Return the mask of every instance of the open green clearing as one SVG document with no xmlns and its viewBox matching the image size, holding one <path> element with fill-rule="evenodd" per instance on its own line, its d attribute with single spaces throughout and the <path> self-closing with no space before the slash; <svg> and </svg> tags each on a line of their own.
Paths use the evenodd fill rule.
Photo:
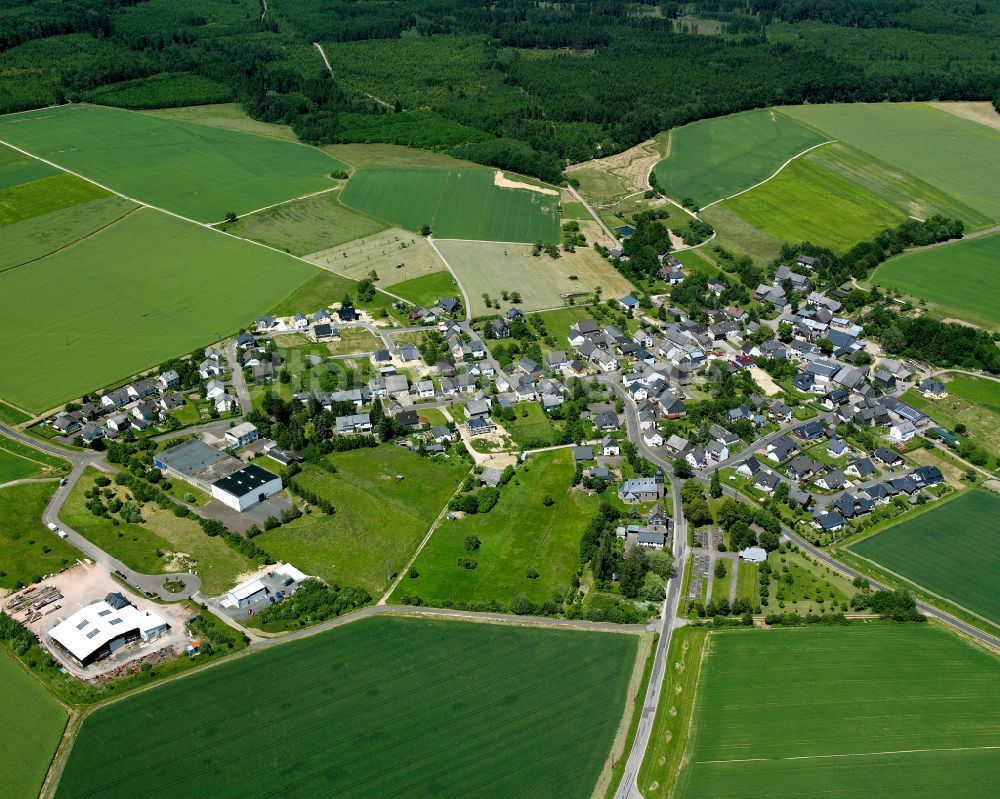
<svg viewBox="0 0 1000 799">
<path fill-rule="evenodd" d="M 356 282 L 342 276 L 323 269 L 316 269 L 315 274 L 270 308 L 269 313 L 278 316 L 288 316 L 297 313 L 311 313 L 341 301 L 345 294 L 353 294 L 357 286 Z"/>
<path fill-rule="evenodd" d="M 58 487 L 56 481 L 10 486 L 0 489 L 0 578 L 0 587 L 11 588 L 36 582 L 46 575 L 73 564 L 80 553 L 41 524 L 42 513 Z"/>
<path fill-rule="evenodd" d="M 60 173 L 36 180 L 11 186 L 0 190 L 0 226 L 6 226 L 45 214 L 109 196 L 108 192 L 73 175 Z"/>
<path fill-rule="evenodd" d="M 364 168 L 354 174 L 343 191 L 343 203 L 410 230 L 419 231 L 422 225 L 429 224 L 435 238 L 448 238 L 522 242 L 559 241 L 558 197 L 528 190 L 501 188 L 494 185 L 494 170 L 482 168 L 445 169 L 441 168 Z"/>
<path fill-rule="evenodd" d="M 310 266 L 293 258 L 185 222 L 150 209 L 142 209 L 78 245 L 18 269 L 0 273 L 0 296 L 4 297 L 8 330 L 7 345 L 0 354 L 0 395 L 25 408 L 39 411 L 136 373 L 164 359 L 199 347 L 245 324 L 316 273 Z M 39 319 L 58 319 L 58 324 L 39 325 Z"/>
<path fill-rule="evenodd" d="M 975 490 L 965 492 L 944 507 L 935 508 L 851 545 L 852 551 L 903 577 L 996 623 L 1000 623 L 1000 594 L 996 589 L 996 579 L 1000 569 L 1000 497 L 986 491 Z"/>
<path fill-rule="evenodd" d="M 896 797 L 937 796 L 977 799 L 993 796 L 1000 755 L 1000 673 L 997 658 L 932 625 L 908 624 L 711 633 L 695 701 L 695 714 L 687 755 L 674 795 L 682 799 L 698 797 L 800 797 L 820 787 L 828 795 Z"/>
<path fill-rule="evenodd" d="M 386 561 L 396 573 L 404 568 L 469 469 L 460 459 L 428 460 L 400 447 L 384 445 L 376 449 L 363 449 L 329 455 L 327 459 L 337 470 L 336 475 L 308 464 L 295 478 L 303 487 L 324 497 L 334 504 L 336 513 L 330 517 L 317 510 L 293 523 L 263 534 L 258 540 L 275 557 L 290 562 L 303 571 L 343 585 L 361 585 L 375 595 L 387 588 Z"/>
<path fill-rule="evenodd" d="M 55 475 L 61 472 L 69 472 L 69 463 L 65 460 L 34 449 L 19 442 L 6 437 L 0 436 L 0 484 L 10 481 L 31 477 Z"/>
<path fill-rule="evenodd" d="M 376 233 L 386 228 L 385 224 L 344 206 L 339 202 L 339 192 L 331 191 L 316 196 L 298 200 L 240 218 L 236 223 L 223 226 L 226 231 L 238 236 L 261 242 L 296 255 L 303 255 L 326 249 Z"/>
<path fill-rule="evenodd" d="M 942 311 L 992 327 L 1000 326 L 1000 307 L 996 299 L 1000 294 L 1000 234 L 993 234 L 949 245 L 901 255 L 887 261 L 878 268 L 871 280 L 875 283 L 896 288 L 903 292 L 925 300 Z"/>
<path fill-rule="evenodd" d="M 928 183 L 992 219 L 1000 218 L 1000 195 L 996 190 L 1000 177 L 1000 130 L 965 119 L 924 104 L 912 103 L 869 104 L 828 105 L 824 104 L 785 107 L 778 112 L 823 132 L 829 138 L 843 142 L 867 153 L 879 160 Z"/>
<path fill-rule="evenodd" d="M 691 123 L 671 131 L 671 155 L 656 165 L 655 172 L 658 184 L 666 193 L 678 199 L 691 198 L 701 206 L 743 190 L 769 177 L 788 159 L 808 148 L 827 139 L 821 134 L 789 117 L 765 108 Z"/>
<path fill-rule="evenodd" d="M 959 422 L 966 425 L 970 440 L 981 446 L 995 458 L 1000 459 L 1000 383 L 989 379 L 955 373 L 943 376 L 948 396 L 941 399 L 924 398 L 914 388 L 905 392 L 901 399 L 934 419 L 939 425 L 952 431 Z"/>
<path fill-rule="evenodd" d="M 419 306 L 430 307 L 434 305 L 443 297 L 452 297 L 461 302 L 462 297 L 450 272 L 446 271 L 440 271 L 404 281 L 391 286 L 391 292 L 412 302 Z"/>
<path fill-rule="evenodd" d="M 134 199 L 204 222 L 220 222 L 228 212 L 244 213 L 331 187 L 330 172 L 347 166 L 316 148 L 258 136 L 105 107 L 75 104 L 0 117 L 0 139 Z"/>
<path fill-rule="evenodd" d="M 576 799 L 590 794 L 612 743 L 626 700 L 628 680 L 609 677 L 631 673 L 639 639 L 631 635 L 536 629 L 456 621 L 377 617 L 227 662 L 98 709 L 85 720 L 55 795 L 61 799 L 142 796 L 152 799 L 188 794 L 232 796 L 251 784 L 260 795 L 423 798 L 428 797 L 534 797 Z M 267 745 L 255 747 L 250 758 L 246 736 L 221 734 L 222 728 L 253 728 Z"/>
<path fill-rule="evenodd" d="M 569 449 L 535 454 L 502 491 L 499 503 L 489 512 L 442 523 L 418 557 L 415 564 L 419 577 L 405 577 L 392 596 L 394 601 L 403 596 L 418 596 L 425 602 L 438 605 L 442 600 L 498 602 L 506 607 L 521 593 L 537 604 L 552 599 L 555 594 L 562 598 L 569 589 L 572 576 L 578 565 L 580 536 L 596 509 L 598 500 L 570 487 L 574 472 L 574 464 Z M 476 535 L 481 541 L 480 549 L 470 552 L 465 549 L 465 538 Z M 467 569 L 457 565 L 460 557 L 477 560 L 477 569 Z M 526 578 L 526 568 L 532 565 L 540 575 L 534 579 Z M 548 495 L 555 501 L 551 506 L 544 505 L 543 500 Z"/>
<path fill-rule="evenodd" d="M 9 797 L 33 797 L 38 795 L 67 721 L 67 713 L 46 689 L 23 669 L 7 652 L 0 650 L 0 702 L 4 709 L 4 723 L 0 729 L 0 767 L 4 776 L 4 794 Z"/>
<path fill-rule="evenodd" d="M 505 421 L 501 424 L 518 446 L 522 448 L 550 446 L 553 442 L 553 435 L 556 431 L 556 427 L 537 402 L 520 403 L 515 406 L 516 416 L 514 421 Z"/>
</svg>

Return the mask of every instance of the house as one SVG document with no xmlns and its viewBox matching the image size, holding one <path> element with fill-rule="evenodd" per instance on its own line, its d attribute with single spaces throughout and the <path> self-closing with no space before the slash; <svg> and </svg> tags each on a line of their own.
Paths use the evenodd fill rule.
<svg viewBox="0 0 1000 799">
<path fill-rule="evenodd" d="M 752 478 L 765 468 L 756 457 L 751 457 L 738 465 L 735 470 L 737 474 L 745 478 Z"/>
<path fill-rule="evenodd" d="M 199 365 L 198 370 L 199 375 L 202 380 L 205 380 L 222 374 L 222 370 L 217 360 L 210 359 L 206 359 Z"/>
<path fill-rule="evenodd" d="M 799 448 L 793 441 L 786 436 L 783 436 L 768 444 L 766 449 L 767 457 L 776 463 L 780 463 L 798 452 Z"/>
<path fill-rule="evenodd" d="M 826 428 L 822 423 L 816 420 L 812 420 L 793 430 L 793 435 L 804 441 L 815 441 L 822 437 L 825 433 Z"/>
<path fill-rule="evenodd" d="M 160 374 L 157 380 L 162 390 L 177 387 L 180 383 L 180 377 L 176 370 L 171 369 Z"/>
<path fill-rule="evenodd" d="M 613 355 L 603 350 L 597 350 L 592 357 L 591 360 L 598 368 L 605 372 L 611 372 L 616 371 L 619 367 L 619 362 Z"/>
<path fill-rule="evenodd" d="M 789 505 L 805 509 L 809 507 L 813 500 L 812 495 L 808 492 L 794 486 L 790 488 L 788 496 Z"/>
<path fill-rule="evenodd" d="M 121 412 L 117 412 L 107 417 L 105 421 L 107 428 L 117 433 L 122 433 L 131 426 L 131 421 L 128 414 Z"/>
<path fill-rule="evenodd" d="M 663 549 L 666 544 L 666 533 L 660 531 L 656 531 L 645 529 L 641 529 L 636 532 L 636 544 L 641 547 L 648 549 Z"/>
<path fill-rule="evenodd" d="M 918 390 L 921 395 L 927 398 L 940 399 L 948 396 L 948 394 L 942 382 L 937 380 L 927 379 L 919 384 Z"/>
<path fill-rule="evenodd" d="M 456 435 L 447 427 L 442 425 L 432 427 L 428 432 L 427 437 L 428 439 L 438 444 L 453 441 Z"/>
<path fill-rule="evenodd" d="M 261 316 L 256 318 L 256 328 L 261 331 L 268 331 L 278 326 L 278 323 L 275 317 L 271 316 Z"/>
<path fill-rule="evenodd" d="M 283 486 L 281 477 L 254 464 L 250 464 L 214 482 L 211 486 L 211 496 L 234 510 L 242 512 L 266 499 L 282 490 Z"/>
<path fill-rule="evenodd" d="M 510 337 L 510 330 L 506 321 L 502 319 L 490 321 L 489 329 L 494 339 L 502 339 Z"/>
<path fill-rule="evenodd" d="M 874 378 L 876 384 L 885 391 L 890 391 L 896 388 L 897 383 L 895 375 L 885 370 L 880 369 L 875 371 Z"/>
<path fill-rule="evenodd" d="M 824 465 L 822 462 L 814 461 L 809 457 L 805 455 L 800 455 L 789 462 L 787 469 L 789 476 L 799 481 L 807 481 L 818 471 L 822 469 Z"/>
<path fill-rule="evenodd" d="M 372 428 L 371 418 L 369 413 L 361 413 L 336 417 L 335 426 L 337 434 L 349 434 L 370 432 Z"/>
<path fill-rule="evenodd" d="M 827 452 L 830 457 L 837 458 L 846 455 L 849 451 L 850 447 L 839 436 L 835 436 L 827 442 Z"/>
<path fill-rule="evenodd" d="M 818 529 L 825 532 L 834 532 L 843 528 L 845 521 L 839 511 L 835 511 L 824 512 L 814 516 L 812 524 Z"/>
<path fill-rule="evenodd" d="M 357 321 L 360 317 L 360 315 L 353 306 L 343 306 L 336 311 L 337 318 L 342 322 L 350 322 Z"/>
<path fill-rule="evenodd" d="M 643 442 L 650 447 L 658 447 L 663 445 L 663 439 L 655 427 L 650 427 L 642 432 Z"/>
<path fill-rule="evenodd" d="M 668 419 L 675 419 L 680 418 L 686 415 L 687 409 L 685 403 L 681 400 L 671 391 L 665 390 L 656 398 L 656 402 L 664 416 Z"/>
<path fill-rule="evenodd" d="M 438 302 L 438 306 L 444 313 L 453 314 L 457 312 L 461 306 L 458 300 L 452 297 L 443 297 Z"/>
<path fill-rule="evenodd" d="M 944 481 L 943 475 L 938 467 L 930 466 L 921 466 L 914 470 L 912 477 L 919 482 L 922 486 L 927 487 L 938 485 Z"/>
<path fill-rule="evenodd" d="M 397 412 L 394 416 L 394 419 L 405 428 L 411 430 L 419 428 L 421 425 L 419 414 L 414 410 L 405 410 Z"/>
<path fill-rule="evenodd" d="M 409 381 L 406 375 L 397 375 L 388 375 L 385 379 L 386 392 L 389 397 L 400 397 L 409 393 Z"/>
<path fill-rule="evenodd" d="M 889 437 L 893 440 L 899 442 L 905 442 L 911 440 L 916 434 L 916 428 L 910 421 L 901 421 L 892 425 L 889 430 Z"/>
<path fill-rule="evenodd" d="M 511 307 L 505 314 L 505 317 L 508 322 L 524 322 L 524 313 L 520 309 Z"/>
<path fill-rule="evenodd" d="M 815 480 L 815 484 L 824 490 L 835 491 L 843 488 L 846 483 L 846 478 L 843 472 L 834 468 Z"/>
<path fill-rule="evenodd" d="M 777 420 L 781 422 L 786 422 L 791 420 L 792 416 L 792 410 L 783 400 L 777 400 L 768 407 L 769 414 Z"/>
<path fill-rule="evenodd" d="M 554 351 L 545 354 L 544 358 L 545 364 L 548 368 L 556 369 L 562 367 L 567 361 L 566 355 L 564 351 Z"/>
<path fill-rule="evenodd" d="M 883 505 L 888 503 L 891 499 L 892 493 L 884 484 L 877 483 L 863 490 L 863 494 L 876 505 Z"/>
<path fill-rule="evenodd" d="M 49 424 L 62 435 L 69 435 L 81 429 L 82 425 L 80 420 L 76 414 L 65 413 L 61 413 Z"/>
<path fill-rule="evenodd" d="M 105 428 L 91 422 L 87 422 L 83 427 L 80 436 L 84 443 L 88 445 L 92 444 L 96 440 L 104 438 L 106 434 Z"/>
<path fill-rule="evenodd" d="M 602 411 L 593 417 L 592 422 L 594 429 L 604 432 L 611 432 L 619 429 L 619 421 L 617 415 L 610 411 Z"/>
<path fill-rule="evenodd" d="M 227 394 L 223 394 L 215 398 L 214 402 L 214 406 L 217 412 L 221 414 L 228 413 L 238 406 L 237 400 L 234 396 Z"/>
<path fill-rule="evenodd" d="M 419 398 L 424 399 L 434 398 L 435 394 L 435 389 L 433 381 L 429 380 L 422 380 L 417 383 L 417 393 Z"/>
<path fill-rule="evenodd" d="M 664 482 L 662 472 L 657 472 L 656 476 L 651 477 L 632 478 L 623 482 L 618 489 L 618 497 L 626 504 L 636 504 L 657 501 L 663 497 L 664 489 Z"/>
<path fill-rule="evenodd" d="M 626 295 L 618 300 L 619 305 L 627 311 L 633 311 L 639 307 L 639 301 L 630 295 Z"/>
<path fill-rule="evenodd" d="M 518 362 L 517 367 L 518 370 L 527 375 L 538 376 L 541 372 L 541 367 L 534 361 L 530 358 L 526 357 L 522 357 Z"/>
<path fill-rule="evenodd" d="M 870 458 L 862 458 L 848 465 L 845 470 L 846 473 L 862 480 L 870 478 L 875 472 L 875 467 Z"/>
<path fill-rule="evenodd" d="M 676 434 L 672 434 L 665 442 L 665 446 L 675 454 L 680 454 L 686 451 L 691 446 L 690 441 Z"/>
<path fill-rule="evenodd" d="M 811 256 L 805 255 L 799 255 L 796 260 L 796 264 L 811 271 L 815 270 L 820 265 L 817 259 Z"/>
<path fill-rule="evenodd" d="M 573 448 L 573 453 L 574 461 L 578 463 L 593 460 L 594 458 L 593 448 L 590 446 L 577 446 Z"/>
<path fill-rule="evenodd" d="M 490 402 L 484 399 L 478 399 L 467 402 L 465 407 L 467 419 L 484 418 L 490 416 Z"/>
<path fill-rule="evenodd" d="M 822 393 L 823 389 L 819 388 L 819 392 L 815 392 L 815 378 L 811 373 L 805 372 L 801 372 L 792 378 L 792 386 L 799 391 L 805 393 Z"/>
<path fill-rule="evenodd" d="M 252 378 L 255 384 L 261 384 L 274 379 L 275 375 L 274 365 L 269 361 L 262 361 L 252 366 L 251 370 Z"/>
<path fill-rule="evenodd" d="M 610 435 L 604 438 L 601 445 L 602 454 L 607 457 L 616 457 L 620 455 L 621 450 L 619 441 Z"/>
<path fill-rule="evenodd" d="M 753 486 L 769 495 L 772 495 L 781 481 L 775 473 L 768 471 L 760 471 L 754 479 Z"/>
<path fill-rule="evenodd" d="M 728 446 L 713 439 L 706 446 L 706 453 L 710 461 L 717 463 L 726 460 L 729 456 L 729 450 Z"/>
<path fill-rule="evenodd" d="M 707 459 L 707 453 L 705 449 L 701 447 L 694 447 L 685 454 L 685 460 L 695 469 L 702 469 L 706 468 L 708 464 Z"/>
<path fill-rule="evenodd" d="M 231 428 L 225 432 L 225 438 L 229 446 L 242 447 L 258 440 L 259 434 L 258 429 L 252 424 L 248 422 L 244 422 Z"/>
<path fill-rule="evenodd" d="M 225 386 L 221 381 L 212 379 L 206 385 L 204 395 L 206 399 L 215 399 L 225 394 Z"/>
<path fill-rule="evenodd" d="M 150 423 L 159 420 L 161 416 L 161 409 L 158 402 L 154 400 L 150 400 L 137 404 L 132 410 L 132 414 L 135 419 Z"/>
<path fill-rule="evenodd" d="M 123 388 L 119 388 L 113 390 L 102 396 L 101 400 L 102 406 L 107 407 L 120 408 L 127 404 L 130 400 L 127 390 Z"/>
<path fill-rule="evenodd" d="M 903 460 L 899 454 L 885 447 L 879 447 L 874 454 L 875 459 L 887 466 L 893 467 L 900 466 L 903 462 Z"/>
<path fill-rule="evenodd" d="M 739 552 L 739 559 L 751 563 L 761 563 L 767 560 L 767 551 L 760 547 L 747 547 Z"/>
<path fill-rule="evenodd" d="M 486 434 L 495 429 L 496 425 L 487 417 L 479 417 L 471 419 L 467 422 L 467 426 L 470 436 L 476 436 Z"/>
<path fill-rule="evenodd" d="M 335 329 L 328 323 L 321 323 L 313 326 L 311 333 L 311 337 L 316 341 L 325 341 L 334 338 L 334 333 Z"/>
<path fill-rule="evenodd" d="M 714 423 L 709 429 L 709 435 L 716 441 L 730 447 L 740 442 L 739 436 Z"/>
<path fill-rule="evenodd" d="M 217 362 L 221 360 L 221 352 L 215 346 L 210 346 L 203 351 L 207 359 L 213 360 Z"/>
</svg>

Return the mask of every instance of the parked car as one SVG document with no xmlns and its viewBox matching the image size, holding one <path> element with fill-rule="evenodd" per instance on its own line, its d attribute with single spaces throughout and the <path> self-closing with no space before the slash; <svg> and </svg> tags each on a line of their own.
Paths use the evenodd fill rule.
<svg viewBox="0 0 1000 799">
<path fill-rule="evenodd" d="M 60 538 L 64 539 L 68 538 L 68 533 L 62 530 L 58 530 L 57 533 Z"/>
<path fill-rule="evenodd" d="M 48 529 L 49 529 L 54 532 L 58 531 L 58 526 L 53 523 L 48 523 L 47 525 Z"/>
</svg>

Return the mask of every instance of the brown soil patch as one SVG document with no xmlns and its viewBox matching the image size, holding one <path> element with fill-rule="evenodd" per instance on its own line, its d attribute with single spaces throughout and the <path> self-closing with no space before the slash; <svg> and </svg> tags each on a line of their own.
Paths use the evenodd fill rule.
<svg viewBox="0 0 1000 799">
<path fill-rule="evenodd" d="M 512 180 L 506 178 L 503 171 L 497 170 L 494 175 L 494 185 L 503 188 L 522 189 L 553 196 L 559 196 L 559 191 L 554 189 L 549 188 Z"/>
<path fill-rule="evenodd" d="M 662 157 L 654 140 L 651 139 L 640 143 L 627 150 L 617 154 L 572 165 L 565 170 L 571 175 L 574 171 L 592 168 L 607 172 L 622 180 L 628 191 L 643 191 L 650 188 L 648 177 L 652 168 Z"/>
<path fill-rule="evenodd" d="M 932 102 L 928 104 L 933 107 L 963 118 L 1000 130 L 1000 116 L 994 108 L 991 102 L 982 101 L 980 102 Z"/>
</svg>

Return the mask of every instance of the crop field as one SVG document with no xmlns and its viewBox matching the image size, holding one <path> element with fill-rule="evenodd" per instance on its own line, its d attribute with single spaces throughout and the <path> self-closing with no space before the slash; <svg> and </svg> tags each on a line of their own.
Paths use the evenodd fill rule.
<svg viewBox="0 0 1000 799">
<path fill-rule="evenodd" d="M 6 146 L 0 146 L 0 191 L 22 184 L 59 174 L 58 170 L 38 160 Z"/>
<path fill-rule="evenodd" d="M 259 539 L 262 545 L 276 557 L 291 562 L 304 571 L 344 585 L 361 585 L 375 595 L 387 588 L 386 561 L 397 572 L 403 569 L 467 472 L 467 465 L 459 460 L 431 461 L 399 447 L 384 445 L 375 450 L 364 449 L 330 455 L 327 460 L 337 468 L 336 475 L 308 464 L 295 479 L 305 488 L 326 498 L 334 504 L 336 514 L 328 516 L 317 510 L 293 523 L 265 533 Z"/>
<path fill-rule="evenodd" d="M 858 796 L 877 795 L 886 799 L 941 796 L 976 799 L 993 796 L 1000 757 L 1000 670 L 997 658 L 934 626 L 912 624 L 868 627 L 813 627 L 774 631 L 710 633 L 698 685 L 687 756 L 673 795 L 681 799 L 725 796 L 791 798 L 821 790 L 828 795 Z"/>
<path fill-rule="evenodd" d="M 930 510 L 851 545 L 849 549 L 900 576 L 1000 625 L 1000 594 L 997 590 L 996 577 L 1000 570 L 1000 497 L 986 491 L 975 490 L 964 493 L 944 506 Z"/>
<path fill-rule="evenodd" d="M 937 248 L 904 254 L 888 260 L 876 270 L 870 282 L 894 287 L 905 293 L 924 299 L 931 305 L 947 313 L 994 328 L 1000 326 L 1000 309 L 996 300 L 1000 293 L 1000 271 L 996 267 L 1000 257 L 1000 234 L 993 234 Z"/>
<path fill-rule="evenodd" d="M 373 271 L 378 278 L 377 285 L 383 288 L 421 276 L 441 271 L 445 268 L 439 257 L 435 254 L 426 239 L 412 232 L 394 227 L 341 245 L 318 251 L 305 256 L 306 260 L 334 270 L 355 280 L 368 279 Z"/>
<path fill-rule="evenodd" d="M 22 584 L 26 585 L 75 562 L 80 553 L 45 527 L 40 521 L 44 510 L 57 488 L 57 482 L 23 484 L 0 488 L 0 560 L 0 587 L 10 589 Z"/>
<path fill-rule="evenodd" d="M 807 241 L 842 252 L 860 241 L 870 239 L 883 230 L 906 220 L 905 214 L 874 194 L 805 156 L 792 162 L 774 179 L 748 192 L 724 201 L 723 206 L 775 239 L 792 242 Z"/>
<path fill-rule="evenodd" d="M 671 131 L 671 149 L 669 157 L 658 163 L 655 169 L 658 184 L 666 193 L 678 199 L 691 198 L 701 206 L 745 189 L 769 177 L 788 159 L 827 139 L 817 131 L 785 115 L 766 109 L 762 109 L 694 122 Z"/>
<path fill-rule="evenodd" d="M 5 226 L 38 216 L 109 196 L 109 192 L 65 172 L 50 176 L 0 189 L 0 226 Z"/>
<path fill-rule="evenodd" d="M 0 117 L 0 139 L 132 198 L 202 222 L 220 222 L 228 212 L 243 213 L 332 187 L 329 173 L 347 166 L 318 149 L 275 139 L 98 106 L 75 104 Z"/>
<path fill-rule="evenodd" d="M 418 231 L 424 223 L 430 225 L 434 238 L 449 238 L 517 242 L 559 241 L 558 197 L 524 189 L 501 188 L 494 185 L 494 170 L 483 168 L 452 169 L 430 168 L 364 168 L 353 174 L 342 194 L 343 203 L 366 213 L 412 231 Z"/>
<path fill-rule="evenodd" d="M 589 294 L 601 286 L 605 297 L 625 296 L 635 288 L 591 248 L 579 248 L 573 253 L 562 253 L 558 259 L 551 259 L 548 255 L 532 256 L 530 246 L 497 243 L 462 241 L 437 241 L 437 246 L 459 278 L 469 295 L 473 317 L 491 313 L 481 295 L 486 294 L 498 302 L 502 302 L 502 291 L 518 291 L 522 299 L 521 307 L 525 312 L 559 307 L 568 304 L 562 293 Z"/>
<path fill-rule="evenodd" d="M 830 138 L 843 142 L 927 183 L 994 220 L 1000 218 L 1000 195 L 996 190 L 1000 177 L 1000 130 L 948 113 L 925 104 L 909 103 L 880 103 L 839 105 L 830 104 L 784 107 L 779 113 L 810 126 Z"/>
<path fill-rule="evenodd" d="M 26 409 L 39 411 L 138 372 L 166 358 L 191 350 L 245 324 L 316 273 L 310 266 L 296 259 L 219 234 L 149 209 L 143 209 L 77 244 L 24 267 L 0 273 L 0 296 L 4 296 L 8 331 L 7 345 L 0 354 L 0 395 Z M 58 319 L 58 324 L 38 325 L 41 318 Z"/>
<path fill-rule="evenodd" d="M 223 229 L 235 235 L 257 241 L 297 255 L 303 255 L 330 248 L 385 230 L 385 224 L 346 207 L 339 202 L 339 192 L 332 191 L 320 195 L 298 200 L 240 218 L 236 223 L 223 225 Z"/>
<path fill-rule="evenodd" d="M 703 210 L 699 215 L 716 230 L 717 234 L 711 246 L 718 245 L 741 254 L 745 254 L 760 261 L 771 261 L 780 255 L 782 242 L 751 224 L 728 208 L 728 203 L 719 203 Z M 674 255 L 683 261 L 683 251 Z"/>
<path fill-rule="evenodd" d="M 535 603 L 547 601 L 557 592 L 564 596 L 579 561 L 579 542 L 582 532 L 597 508 L 597 499 L 570 488 L 575 467 L 568 449 L 533 455 L 514 480 L 502 489 L 500 500 L 490 512 L 442 523 L 416 560 L 417 578 L 405 577 L 393 595 L 394 601 L 405 595 L 420 597 L 424 602 L 456 601 L 496 601 L 506 606 L 522 593 Z M 471 534 L 481 540 L 480 548 L 471 552 L 465 549 L 465 540 Z M 478 561 L 476 569 L 466 569 L 457 564 L 459 558 L 470 558 Z M 533 579 L 525 577 L 528 566 L 533 566 L 540 576 Z M 555 501 L 550 507 L 542 502 L 547 495 Z"/>
<path fill-rule="evenodd" d="M 0 768 L 4 776 L 4 794 L 10 797 L 33 797 L 38 795 L 67 721 L 67 713 L 51 694 L 5 651 L 0 651 L 0 702 L 4 709 L 4 723 L 0 729 Z"/>
<path fill-rule="evenodd" d="M 232 796 L 251 784 L 261 795 L 368 797 L 524 797 L 574 799 L 590 794 L 607 754 L 626 702 L 627 680 L 607 677 L 632 671 L 638 636 L 382 616 L 232 660 L 96 710 L 84 723 L 55 795 L 60 799 L 141 796 L 151 799 L 189 794 Z M 249 757 L 247 736 L 219 733 L 235 726 L 254 729 L 260 738 Z"/>
<path fill-rule="evenodd" d="M 64 459 L 41 452 L 10 438 L 0 436 L 0 484 L 12 480 L 42 475 L 50 476 L 69 471 L 69 462 Z"/>
<path fill-rule="evenodd" d="M 404 281 L 391 286 L 391 292 L 420 306 L 430 307 L 437 303 L 442 297 L 453 297 L 461 303 L 462 299 L 451 273 L 446 271 L 440 271 Z"/>
<path fill-rule="evenodd" d="M 958 422 L 966 425 L 971 440 L 980 445 L 995 458 L 1000 459 L 1000 383 L 989 379 L 953 373 L 945 384 L 949 396 L 941 399 L 925 398 L 912 388 L 901 397 L 905 402 L 927 414 L 946 429 L 953 429 Z"/>
<path fill-rule="evenodd" d="M 310 313 L 342 300 L 345 294 L 354 294 L 357 283 L 345 277 L 323 269 L 316 269 L 315 274 L 270 308 L 268 313 L 278 316 L 286 316 L 301 312 Z"/>
</svg>

